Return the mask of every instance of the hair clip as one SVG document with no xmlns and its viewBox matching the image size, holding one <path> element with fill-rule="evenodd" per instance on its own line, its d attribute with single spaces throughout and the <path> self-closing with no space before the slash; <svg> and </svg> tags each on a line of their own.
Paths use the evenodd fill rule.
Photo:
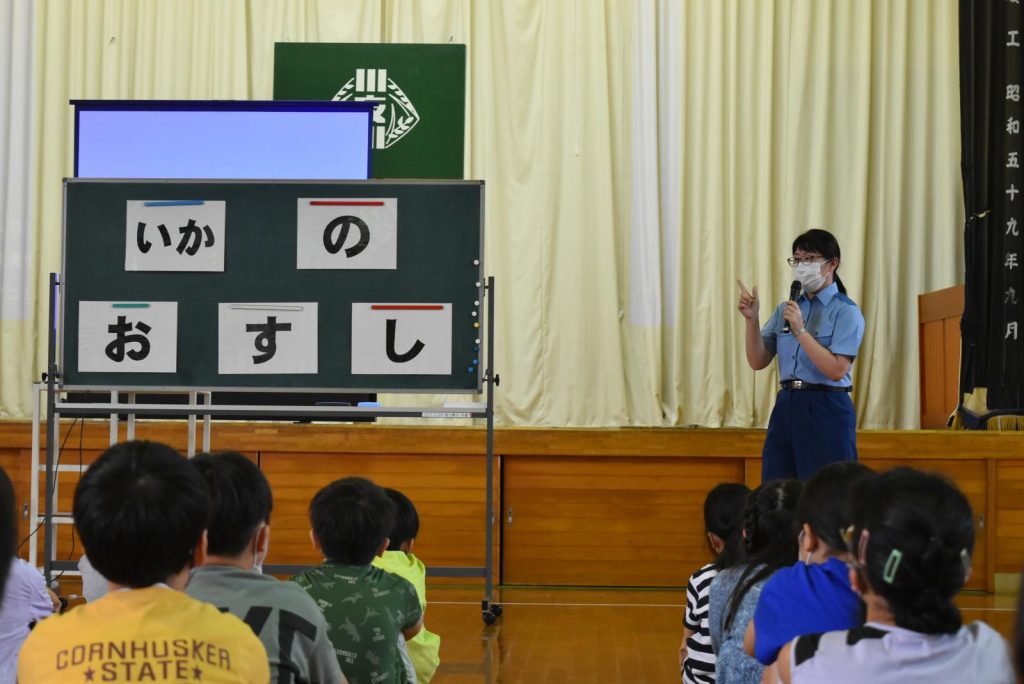
<svg viewBox="0 0 1024 684">
<path fill-rule="evenodd" d="M 890 553 L 885 565 L 883 572 L 883 581 L 891 585 L 894 580 L 903 556 L 901 551 L 897 549 L 893 549 Z"/>
<path fill-rule="evenodd" d="M 852 524 L 844 528 L 839 528 L 839 535 L 846 546 L 848 551 L 852 553 L 853 552 L 852 543 L 855 530 L 855 526 Z"/>
<path fill-rule="evenodd" d="M 960 556 L 962 563 L 963 568 L 964 576 L 967 577 L 970 571 L 971 565 L 971 559 L 968 552 L 965 548 L 960 551 Z"/>
</svg>

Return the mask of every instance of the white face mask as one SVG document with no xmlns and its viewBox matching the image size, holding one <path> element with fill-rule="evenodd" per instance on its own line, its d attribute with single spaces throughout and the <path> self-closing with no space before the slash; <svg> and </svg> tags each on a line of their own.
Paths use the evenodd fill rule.
<svg viewBox="0 0 1024 684">
<path fill-rule="evenodd" d="M 812 293 L 816 292 L 821 288 L 825 281 L 825 275 L 821 273 L 822 262 L 816 262 L 812 263 L 800 263 L 793 267 L 794 273 L 794 278 L 800 282 L 805 292 Z"/>
<path fill-rule="evenodd" d="M 802 549 L 804 537 L 805 537 L 805 530 L 802 528 L 798 536 L 798 548 Z M 804 559 L 804 563 L 808 565 L 811 564 L 813 556 L 813 552 L 809 551 L 805 560 Z"/>
<path fill-rule="evenodd" d="M 262 566 L 265 559 L 265 554 L 261 554 L 256 543 L 254 546 L 254 556 L 253 560 L 252 571 L 258 574 L 262 574 Z M 263 528 L 261 527 L 257 534 L 257 540 L 260 532 Z"/>
<path fill-rule="evenodd" d="M 262 559 L 259 552 L 255 551 L 253 560 L 252 571 L 258 574 L 262 574 Z"/>
</svg>

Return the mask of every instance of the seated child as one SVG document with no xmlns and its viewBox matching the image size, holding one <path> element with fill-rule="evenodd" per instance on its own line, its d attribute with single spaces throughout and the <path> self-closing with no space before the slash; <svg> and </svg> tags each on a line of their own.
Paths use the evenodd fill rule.
<svg viewBox="0 0 1024 684">
<path fill-rule="evenodd" d="M 422 610 L 415 588 L 407 580 L 372 566 L 373 558 L 384 553 L 388 545 L 388 535 L 394 524 L 394 505 L 379 486 L 364 478 L 350 477 L 328 484 L 316 494 L 310 504 L 311 536 L 315 548 L 322 551 L 326 562 L 295 577 L 294 581 L 312 597 L 326 618 L 339 664 L 351 684 L 405 684 L 409 679 L 399 651 L 398 638 L 413 639 L 422 627 Z"/>
<path fill-rule="evenodd" d="M 195 600 L 182 593 L 194 558 L 204 553 L 206 524 L 209 514 L 209 499 L 204 482 L 184 457 L 170 447 L 153 442 L 135 441 L 115 445 L 106 450 L 84 474 L 74 494 L 73 512 L 79 536 L 93 565 L 110 582 L 110 592 L 102 598 L 40 622 L 24 643 L 17 667 L 20 682 L 174 682 L 187 680 L 211 683 L 242 682 L 268 683 L 270 673 L 265 649 L 249 627 L 235 616 L 221 613 L 216 607 Z"/>
<path fill-rule="evenodd" d="M 419 520 L 417 510 L 409 498 L 397 490 L 386 488 L 385 492 L 395 506 L 395 523 L 390 533 L 388 550 L 373 560 L 373 565 L 407 580 L 415 587 L 421 607 L 425 613 L 426 608 L 425 585 L 426 569 L 424 564 L 411 552 L 419 529 Z M 440 636 L 431 632 L 424 627 L 406 646 L 419 684 L 428 684 L 439 665 Z"/>
<path fill-rule="evenodd" d="M 270 485 L 258 467 L 238 452 L 196 455 L 190 462 L 206 483 L 211 501 L 207 554 L 203 565 L 193 571 L 185 592 L 192 597 L 212 604 L 244 620 L 262 641 L 268 655 L 272 682 L 344 682 L 328 633 L 327 624 L 318 607 L 306 593 L 292 582 L 283 582 L 261 573 L 260 567 L 268 552 L 272 495 Z"/>
<path fill-rule="evenodd" d="M 854 629 L 798 637 L 781 650 L 777 663 L 780 679 L 787 684 L 810 682 L 891 684 L 934 684 L 938 682 L 984 682 L 988 684 L 1010 684 L 1016 680 L 1005 641 L 991 628 L 980 621 L 964 626 L 953 599 L 969 577 L 974 539 L 974 518 L 968 501 L 957 488 L 940 476 L 899 467 L 858 484 L 851 498 L 853 523 L 849 534 L 850 571 L 852 587 L 863 596 L 867 610 L 867 623 Z"/>
<path fill-rule="evenodd" d="M 708 623 L 708 600 L 710 585 L 717 573 L 738 563 L 742 557 L 740 530 L 742 518 L 750 491 L 744 484 L 724 483 L 716 486 L 707 496 L 704 503 L 704 516 L 707 542 L 716 559 L 696 571 L 689 579 L 687 587 L 687 602 L 683 620 L 684 634 L 680 652 L 680 667 L 683 684 L 713 684 L 715 680 L 715 655 L 711 645 Z"/>
<path fill-rule="evenodd" d="M 716 681 L 720 684 L 758 684 L 762 678 L 764 667 L 743 650 L 744 635 L 753 615 L 763 585 L 774 572 L 783 567 L 791 565 L 797 560 L 797 529 L 795 511 L 802 484 L 796 480 L 772 480 L 760 486 L 750 495 L 743 519 L 744 559 L 740 564 L 719 573 L 711 583 L 709 598 L 709 631 L 716 656 Z"/>
<path fill-rule="evenodd" d="M 778 570 L 765 584 L 745 638 L 745 650 L 766 666 L 774 664 L 780 648 L 798 635 L 853 628 L 863 623 L 863 610 L 861 601 L 850 585 L 849 573 L 846 563 L 848 556 L 841 534 L 851 523 L 849 512 L 850 491 L 860 482 L 873 476 L 873 471 L 857 462 L 838 462 L 821 469 L 805 483 L 797 505 L 797 520 L 801 527 L 799 539 L 801 558 L 795 565 Z"/>
<path fill-rule="evenodd" d="M 6 583 L 0 590 L 1 601 L 0 606 L 0 684 L 12 684 L 16 681 L 18 652 L 36 622 L 53 614 L 60 605 L 53 592 L 48 589 L 43 575 L 33 566 L 15 555 L 14 543 L 17 533 L 16 503 L 12 484 L 4 471 L 0 468 L 0 504 L 3 508 L 0 518 L 0 523 L 5 529 L 4 541 L 10 540 L 10 544 L 4 544 L 9 560 L 4 568 Z"/>
</svg>

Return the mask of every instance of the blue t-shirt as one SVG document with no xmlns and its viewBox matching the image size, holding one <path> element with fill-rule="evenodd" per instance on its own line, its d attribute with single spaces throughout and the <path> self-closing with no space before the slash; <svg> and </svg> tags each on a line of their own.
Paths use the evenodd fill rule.
<svg viewBox="0 0 1024 684">
<path fill-rule="evenodd" d="M 820 564 L 799 562 L 792 566 L 778 570 L 767 582 L 762 591 L 753 617 L 756 636 L 755 655 L 759 662 L 768 665 L 775 661 L 782 646 L 799 636 L 854 628 L 863 623 L 862 605 L 859 598 L 850 585 L 848 568 L 844 562 L 833 557 Z"/>
<path fill-rule="evenodd" d="M 863 316 L 854 302 L 839 292 L 837 284 L 833 283 L 820 291 L 811 299 L 802 294 L 797 301 L 803 317 L 805 328 L 820 344 L 835 354 L 853 358 L 857 356 L 864 332 L 865 325 Z M 781 313 L 785 307 L 785 301 L 776 308 L 766 324 L 762 327 L 761 336 L 769 353 L 778 355 L 780 377 L 782 381 L 798 379 L 806 382 L 844 387 L 850 386 L 852 382 L 849 371 L 839 382 L 832 380 L 819 370 L 807 355 L 794 335 L 795 330 L 789 333 L 781 332 L 786 322 Z"/>
</svg>

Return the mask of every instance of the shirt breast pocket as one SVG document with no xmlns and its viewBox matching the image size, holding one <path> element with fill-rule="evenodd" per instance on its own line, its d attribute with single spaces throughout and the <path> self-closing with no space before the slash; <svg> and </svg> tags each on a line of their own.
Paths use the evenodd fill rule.
<svg viewBox="0 0 1024 684">
<path fill-rule="evenodd" d="M 815 340 L 824 347 L 828 349 L 831 345 L 836 326 L 834 321 L 826 321 L 821 323 L 813 333 Z"/>
</svg>

